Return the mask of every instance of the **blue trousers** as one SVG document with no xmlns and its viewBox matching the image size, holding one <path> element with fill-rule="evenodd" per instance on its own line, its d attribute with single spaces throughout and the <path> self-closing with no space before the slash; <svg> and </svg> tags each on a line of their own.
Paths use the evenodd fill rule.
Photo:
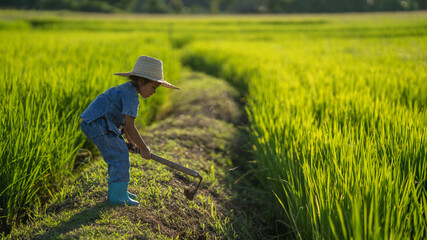
<svg viewBox="0 0 427 240">
<path fill-rule="evenodd" d="M 121 135 L 108 130 L 108 121 L 104 118 L 99 118 L 89 123 L 88 123 L 83 120 L 81 123 L 81 128 L 84 134 L 96 145 L 100 152 L 104 160 L 108 165 L 108 172 L 111 182 L 129 182 L 130 178 L 129 172 L 130 168 L 129 152 L 125 141 Z"/>
</svg>

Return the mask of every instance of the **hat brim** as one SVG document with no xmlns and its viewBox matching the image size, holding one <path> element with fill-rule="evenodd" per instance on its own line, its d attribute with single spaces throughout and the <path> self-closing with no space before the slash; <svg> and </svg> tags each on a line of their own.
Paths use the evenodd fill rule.
<svg viewBox="0 0 427 240">
<path fill-rule="evenodd" d="M 180 90 L 180 88 L 173 85 L 163 79 L 154 79 L 150 77 L 141 75 L 136 73 L 128 72 L 124 73 L 114 73 L 114 75 L 120 76 L 128 78 L 131 76 L 136 76 L 145 78 L 156 82 L 160 83 L 161 86 L 168 88 Z"/>
</svg>

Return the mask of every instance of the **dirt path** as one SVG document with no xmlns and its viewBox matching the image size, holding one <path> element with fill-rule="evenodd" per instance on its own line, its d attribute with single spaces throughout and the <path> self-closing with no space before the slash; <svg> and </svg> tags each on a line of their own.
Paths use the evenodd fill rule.
<svg viewBox="0 0 427 240">
<path fill-rule="evenodd" d="M 247 142 L 239 126 L 242 120 L 242 110 L 237 103 L 238 93 L 224 81 L 201 74 L 192 72 L 184 74 L 180 92 L 176 91 L 159 112 L 157 123 L 140 131 L 153 152 L 184 165 L 199 172 L 204 178 L 198 194 L 193 201 L 187 200 L 183 193 L 185 188 L 197 183 L 197 179 L 185 175 L 152 161 L 147 161 L 135 155 L 131 156 L 131 174 L 130 191 L 138 195 L 139 207 L 111 206 L 105 199 L 107 188 L 106 164 L 102 160 L 96 161 L 84 171 L 78 181 L 58 194 L 31 222 L 12 231 L 8 238 L 17 239 L 28 238 L 39 239 L 86 238 L 109 239 L 247 239 L 262 237 L 262 221 L 257 214 L 256 208 L 246 196 L 233 182 L 241 176 L 245 168 L 236 166 L 247 161 L 242 158 Z"/>
</svg>

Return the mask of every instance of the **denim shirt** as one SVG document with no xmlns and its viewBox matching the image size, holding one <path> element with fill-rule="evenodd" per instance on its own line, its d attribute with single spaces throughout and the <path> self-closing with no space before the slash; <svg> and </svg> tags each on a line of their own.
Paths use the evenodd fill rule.
<svg viewBox="0 0 427 240">
<path fill-rule="evenodd" d="M 124 115 L 128 115 L 136 118 L 137 116 L 139 105 L 139 101 L 138 94 L 137 90 L 133 87 L 131 81 L 125 83 L 109 89 L 103 93 L 98 96 L 87 108 L 80 116 L 85 122 L 89 123 L 105 115 L 108 125 L 108 130 L 113 132 L 121 136 L 121 131 L 119 130 L 124 124 Z"/>
</svg>

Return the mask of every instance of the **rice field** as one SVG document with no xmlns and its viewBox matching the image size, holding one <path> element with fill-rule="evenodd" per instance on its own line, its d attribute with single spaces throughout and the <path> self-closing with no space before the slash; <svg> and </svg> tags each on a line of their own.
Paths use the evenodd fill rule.
<svg viewBox="0 0 427 240">
<path fill-rule="evenodd" d="M 83 147 L 93 149 L 80 130 L 80 114 L 96 96 L 110 87 L 125 82 L 122 78 L 113 75 L 113 73 L 131 71 L 136 60 L 142 53 L 162 59 L 167 67 L 164 74 L 167 79 L 176 79 L 179 72 L 179 63 L 168 48 L 167 35 L 161 36 L 143 35 L 139 33 L 119 34 L 111 32 L 95 33 L 79 31 L 4 30 L 0 31 L 0 51 L 3 57 L 0 61 L 2 68 L 0 87 L 0 113 L 3 117 L 0 124 L 1 142 L 0 198 L 2 222 L 3 226 L 16 224 L 26 215 L 39 206 L 66 182 L 71 182 L 78 175 L 80 162 L 74 160 Z M 140 107 L 139 124 L 145 125 L 154 119 L 155 110 L 166 97 L 167 91 L 161 91 Z"/>
<path fill-rule="evenodd" d="M 197 42 L 192 45 L 183 60 L 195 68 L 209 69 L 247 89 L 247 110 L 251 131 L 251 138 L 256 159 L 255 172 L 264 186 L 272 186 L 270 190 L 283 211 L 282 224 L 292 231 L 293 235 L 301 239 L 422 239 L 426 237 L 426 223 L 427 119 L 427 56 L 426 17 L 422 16 L 407 22 L 402 16 L 395 15 L 395 22 L 391 19 L 372 22 L 363 22 L 356 16 L 347 23 L 340 19 L 322 19 L 328 27 L 309 24 L 304 31 L 286 31 L 286 21 L 280 34 L 265 35 L 268 41 L 245 41 Z"/>
<path fill-rule="evenodd" d="M 166 80 L 177 79 L 183 65 L 227 79 L 244 95 L 255 162 L 250 164 L 263 189 L 253 189 L 264 193 L 261 197 L 278 226 L 278 236 L 302 239 L 422 239 L 426 237 L 427 215 L 427 15 L 423 12 L 411 13 L 323 15 L 193 17 L 121 16 L 117 17 L 73 15 L 61 17 L 51 13 L 40 15 L 34 13 L 0 12 L 0 48 L 2 69 L 0 87 L 1 139 L 0 197 L 2 224 L 9 225 L 18 222 L 79 172 L 74 160 L 81 148 L 89 148 L 79 129 L 79 115 L 94 97 L 107 88 L 124 81 L 111 73 L 131 70 L 138 55 L 150 55 L 164 60 Z M 167 91 L 160 91 L 158 95 L 140 108 L 145 114 L 139 124 L 147 126 L 154 118 L 157 107 L 167 101 Z"/>
</svg>

